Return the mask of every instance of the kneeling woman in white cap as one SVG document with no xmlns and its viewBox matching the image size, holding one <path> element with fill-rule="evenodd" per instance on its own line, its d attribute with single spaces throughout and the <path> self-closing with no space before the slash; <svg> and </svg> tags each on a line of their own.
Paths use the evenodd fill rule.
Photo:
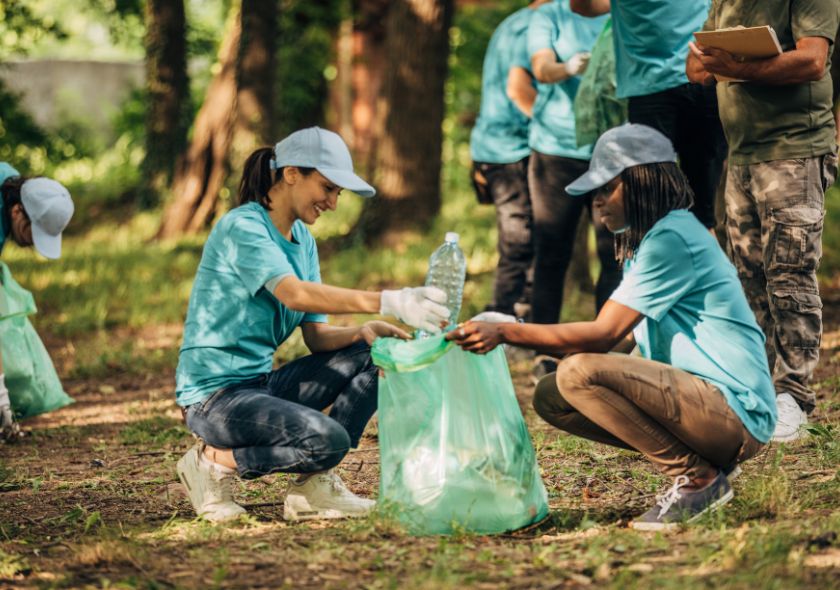
<svg viewBox="0 0 840 590">
<path fill-rule="evenodd" d="M 676 154 L 668 139 L 650 126 L 629 124 L 607 131 L 596 144 L 588 172 L 567 187 L 568 194 L 594 194 L 594 209 L 615 236 L 617 257 L 623 264 L 623 279 L 595 321 L 550 325 L 468 323 L 450 334 L 464 349 L 484 353 L 504 342 L 569 356 L 559 364 L 557 372 L 542 379 L 535 388 L 534 407 L 553 426 L 587 439 L 640 452 L 674 481 L 651 509 L 633 521 L 632 527 L 644 530 L 666 529 L 694 519 L 732 498 L 730 482 L 738 464 L 756 454 L 771 436 L 776 418 L 774 391 L 765 355 L 763 335 L 748 304 L 734 268 L 708 230 L 688 210 L 694 199 L 686 178 L 676 165 Z M 632 333 L 644 358 L 607 353 Z"/>
<path fill-rule="evenodd" d="M 55 259 L 60 257 L 62 232 L 71 219 L 74 209 L 70 195 L 66 188 L 52 179 L 22 177 L 15 168 L 4 162 L 0 162 L 0 254 L 8 238 L 21 247 L 33 247 L 46 258 Z M 0 352 L 0 441 L 12 441 L 20 436 L 20 429 L 14 418 L 3 371 L 2 356 Z"/>
<path fill-rule="evenodd" d="M 373 188 L 354 174 L 350 153 L 338 134 L 315 127 L 295 132 L 272 148 L 257 149 L 246 161 L 239 191 L 240 205 L 225 215 L 213 229 L 205 245 L 189 303 L 177 373 L 177 402 L 185 411 L 187 426 L 202 440 L 178 462 L 177 471 L 198 514 L 211 521 L 224 521 L 245 512 L 233 500 L 229 481 L 235 473 L 246 480 L 281 471 L 302 475 L 290 485 L 284 504 L 284 517 L 291 520 L 365 515 L 375 502 L 352 495 L 332 469 L 359 440 L 377 405 L 377 371 L 370 359 L 369 345 L 379 336 L 409 337 L 405 332 L 387 323 L 375 320 L 358 327 L 331 327 L 325 314 L 376 313 L 393 316 L 407 324 L 435 332 L 448 315 L 442 290 L 424 287 L 377 293 L 322 285 L 316 244 L 306 225 L 312 225 L 325 212 L 335 210 L 342 188 L 367 198 L 376 194 Z M 298 326 L 312 354 L 272 371 L 273 353 Z M 329 416 L 321 412 L 331 405 Z"/>
</svg>

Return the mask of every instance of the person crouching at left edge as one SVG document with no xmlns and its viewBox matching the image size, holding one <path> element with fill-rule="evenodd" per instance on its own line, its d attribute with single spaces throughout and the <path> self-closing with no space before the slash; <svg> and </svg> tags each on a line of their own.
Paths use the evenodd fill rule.
<svg viewBox="0 0 840 590">
<path fill-rule="evenodd" d="M 74 213 L 74 206 L 68 190 L 55 180 L 40 177 L 34 178 L 22 177 L 17 170 L 5 162 L 0 162 L 0 256 L 8 238 L 21 247 L 33 247 L 42 255 L 50 259 L 59 259 L 61 252 L 61 235 Z M 22 431 L 16 421 L 6 385 L 2 359 L 2 349 L 0 349 L 0 442 L 13 442 L 22 436 Z"/>
<path fill-rule="evenodd" d="M 192 290 L 176 376 L 178 404 L 184 408 L 188 428 L 201 439 L 178 463 L 177 472 L 198 515 L 213 522 L 231 520 L 246 511 L 232 499 L 232 476 L 251 479 L 277 472 L 301 474 L 290 483 L 284 502 L 284 519 L 293 520 L 363 516 L 371 510 L 375 502 L 352 494 L 333 470 L 360 438 L 377 407 L 378 373 L 370 358 L 370 345 L 378 336 L 409 338 L 405 331 L 382 321 L 370 321 L 358 327 L 331 327 L 325 314 L 374 313 L 393 316 L 409 325 L 436 333 L 448 315 L 445 292 L 431 286 L 372 292 L 322 285 L 316 244 L 307 227 L 337 207 L 342 188 L 370 198 L 376 191 L 354 173 L 350 152 L 338 134 L 316 127 L 299 130 L 273 146 L 256 150 L 245 162 L 239 195 L 241 204 L 220 219 L 206 242 Z M 278 346 L 298 327 L 311 354 L 272 371 L 272 357 Z M 329 416 L 321 412 L 331 405 Z"/>
</svg>

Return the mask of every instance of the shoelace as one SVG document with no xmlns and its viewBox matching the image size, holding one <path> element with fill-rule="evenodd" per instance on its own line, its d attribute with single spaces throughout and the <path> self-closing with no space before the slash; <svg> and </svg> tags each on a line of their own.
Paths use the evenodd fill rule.
<svg viewBox="0 0 840 590">
<path fill-rule="evenodd" d="M 675 480 L 673 485 L 663 494 L 657 497 L 657 505 L 661 507 L 658 518 L 662 518 L 676 501 L 678 501 L 683 495 L 678 491 L 683 487 L 688 485 L 690 481 L 688 477 L 684 475 L 680 475 Z"/>
<path fill-rule="evenodd" d="M 223 473 L 216 469 L 212 469 L 212 478 L 218 483 L 222 501 L 232 501 L 233 493 L 232 483 L 233 479 L 232 475 Z"/>
</svg>

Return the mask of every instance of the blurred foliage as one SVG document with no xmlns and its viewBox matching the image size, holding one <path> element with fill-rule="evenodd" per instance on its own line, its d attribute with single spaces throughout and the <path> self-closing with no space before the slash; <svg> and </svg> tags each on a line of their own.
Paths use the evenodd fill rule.
<svg viewBox="0 0 840 590">
<path fill-rule="evenodd" d="M 50 36 L 62 41 L 67 38 L 67 34 L 63 28 L 59 26 L 54 16 L 48 14 L 42 15 L 33 10 L 28 3 L 12 0 L 0 0 L 0 61 L 6 60 L 10 55 L 25 55 L 37 44 Z"/>
<path fill-rule="evenodd" d="M 320 2 L 309 2 L 305 0 L 280 0 L 280 11 L 278 69 L 276 92 L 277 100 L 276 124 L 275 135 L 282 137 L 299 128 L 323 123 L 329 80 L 335 78 L 334 47 L 338 27 L 342 19 L 349 16 L 349 5 L 345 0 L 324 0 Z"/>
</svg>

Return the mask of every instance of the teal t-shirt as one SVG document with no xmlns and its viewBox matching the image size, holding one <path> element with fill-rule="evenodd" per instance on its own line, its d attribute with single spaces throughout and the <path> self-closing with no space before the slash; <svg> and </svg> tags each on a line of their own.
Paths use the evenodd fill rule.
<svg viewBox="0 0 840 590">
<path fill-rule="evenodd" d="M 532 150 L 549 155 L 588 160 L 592 152 L 592 144 L 578 147 L 575 128 L 574 99 L 581 80 L 580 76 L 574 76 L 562 82 L 551 84 L 537 83 L 538 91 L 529 132 L 529 145 Z M 528 52 L 530 56 L 542 49 L 553 49 L 559 61 L 564 62 L 580 51 L 591 51 L 597 38 L 606 23 L 607 15 L 594 18 L 583 17 L 571 11 L 568 0 L 558 0 L 539 7 L 532 16 L 528 31 Z"/>
<path fill-rule="evenodd" d="M 4 199 L 0 195 L 0 254 L 2 252 L 5 242 L 10 232 L 9 224 L 6 219 L 6 213 L 4 209 Z M 8 178 L 20 176 L 19 172 L 12 166 L 5 162 L 0 162 L 0 187 Z"/>
<path fill-rule="evenodd" d="M 482 73 L 482 88 L 480 113 L 471 134 L 470 145 L 472 160 L 478 162 L 504 164 L 516 162 L 528 156 L 530 150 L 528 144 L 528 132 L 529 118 L 517 108 L 507 95 L 507 81 L 509 70 L 513 67 L 521 67 L 530 72 L 530 63 L 527 45 L 528 26 L 534 11 L 524 7 L 509 16 L 497 27 L 492 36 L 485 54 Z"/>
<path fill-rule="evenodd" d="M 710 0 L 611 0 L 616 57 L 617 77 L 617 97 L 622 98 L 652 94 L 688 83 L 685 67 L 689 41 L 693 40 L 693 33 L 701 30 L 709 12 Z"/>
<path fill-rule="evenodd" d="M 752 435 L 761 442 L 767 442 L 774 430 L 776 419 L 775 393 L 767 363 L 763 335 L 748 304 L 734 267 L 712 236 L 688 210 L 677 210 L 660 219 L 643 239 L 633 259 L 626 264 L 622 281 L 610 298 L 646 316 L 633 332 L 642 353 L 646 358 L 669 364 L 699 377 L 720 389 L 729 405 Z"/>
<path fill-rule="evenodd" d="M 272 367 L 272 357 L 277 348 L 302 322 L 327 322 L 326 315 L 305 313 L 288 309 L 263 287 L 272 278 L 293 275 L 303 281 L 320 282 L 319 262 L 315 240 L 302 222 L 297 220 L 292 227 L 293 242 L 288 241 L 274 226 L 264 208 L 255 202 L 234 209 L 221 218 L 212 231 L 205 245 L 190 297 L 176 377 L 177 404 L 187 406 L 201 401 L 221 387 L 250 379 L 269 372 Z"/>
</svg>

